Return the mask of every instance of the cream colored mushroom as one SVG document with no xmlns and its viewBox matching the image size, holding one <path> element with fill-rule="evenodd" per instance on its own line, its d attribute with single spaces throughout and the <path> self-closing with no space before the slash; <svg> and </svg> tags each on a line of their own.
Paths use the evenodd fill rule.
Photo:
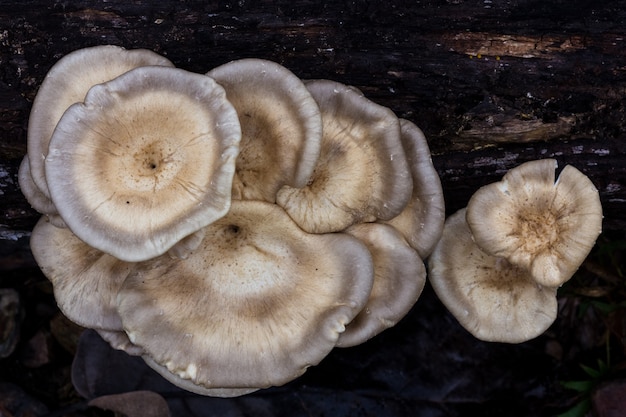
<svg viewBox="0 0 626 417">
<path fill-rule="evenodd" d="M 361 240 L 369 249 L 373 259 L 374 269 L 374 284 L 367 303 L 361 312 L 346 327 L 346 331 L 339 336 L 337 347 L 349 347 L 363 343 L 386 329 L 395 325 L 406 315 L 416 302 L 423 290 L 426 279 L 426 272 L 424 263 L 415 250 L 409 246 L 401 234 L 391 226 L 377 223 L 360 223 L 350 227 L 344 232 Z"/>
<path fill-rule="evenodd" d="M 413 181 L 412 196 L 407 205 L 399 215 L 390 220 L 383 222 L 393 226 L 404 236 L 407 241 L 419 254 L 422 259 L 427 258 L 440 238 L 442 233 L 445 220 L 445 206 L 441 182 L 432 162 L 430 151 L 424 133 L 413 123 L 404 119 L 400 119 L 402 144 L 406 154 Z"/>
<path fill-rule="evenodd" d="M 42 272 L 52 282 L 55 299 L 62 313 L 72 321 L 84 327 L 107 330 L 123 330 L 117 310 L 116 299 L 117 293 L 123 281 L 132 270 L 132 264 L 115 258 L 89 246 L 74 235 L 69 229 L 55 227 L 43 216 L 33 229 L 30 241 L 32 253 Z"/>
<path fill-rule="evenodd" d="M 93 86 L 110 80 L 132 69 L 143 66 L 154 65 L 174 67 L 170 61 L 154 52 L 142 49 L 128 50 L 121 47 L 109 45 L 102 45 L 77 50 L 68 54 L 55 63 L 47 74 L 41 85 L 33 102 L 28 125 L 27 138 L 28 154 L 30 158 L 30 170 L 33 182 L 45 197 L 50 198 L 45 174 L 44 161 L 48 153 L 48 146 L 55 127 L 63 114 L 70 105 L 83 101 L 88 90 Z"/>
<path fill-rule="evenodd" d="M 136 68 L 108 82 L 92 87 L 83 102 L 72 105 L 61 118 L 50 141 L 46 165 L 46 175 L 52 199 L 60 215 L 69 227 L 81 240 L 98 249 L 125 261 L 140 261 L 163 254 L 184 238 L 224 215 L 230 206 L 230 194 L 241 132 L 236 112 L 225 96 L 224 90 L 209 77 L 173 68 L 153 66 Z"/>
<path fill-rule="evenodd" d="M 478 339 L 495 342 L 518 343 L 532 339 L 543 333 L 556 320 L 557 312 L 556 288 L 543 286 L 537 283 L 527 271 L 511 264 L 505 259 L 485 254 L 475 243 L 465 219 L 467 209 L 461 209 L 446 220 L 442 237 L 429 258 L 429 280 L 438 297 L 462 326 Z"/>
<path fill-rule="evenodd" d="M 571 165 L 566 165 L 555 182 L 556 159 L 544 159 L 525 163 L 507 172 L 501 181 L 482 187 L 472 196 L 467 207 L 467 221 L 477 244 L 484 251 L 494 256 L 505 258 L 512 264 L 528 271 L 538 283 L 545 286 L 558 287 L 570 278 L 588 255 L 602 229 L 602 209 L 597 189 L 587 177 Z"/>
<path fill-rule="evenodd" d="M 274 62 L 260 59 L 241 59 L 220 66 L 206 73 L 225 88 L 228 97 L 238 112 L 242 130 L 241 150 L 236 163 L 236 172 L 233 182 L 233 198 L 250 200 L 255 199 L 275 203 L 277 191 L 284 185 L 298 188 L 306 185 L 312 173 L 319 155 L 322 132 L 322 124 L 319 108 L 311 95 L 301 80 L 286 68 Z"/>
<path fill-rule="evenodd" d="M 284 187 L 278 192 L 277 202 L 306 231 L 312 233 L 324 233 L 340 231 L 356 223 L 377 220 L 388 220 L 398 215 L 407 204 L 411 196 L 412 179 L 400 138 L 400 127 L 398 119 L 391 110 L 370 101 L 354 88 L 328 80 L 307 81 L 307 87 L 319 105 L 322 114 L 323 134 L 320 157 L 308 185 L 302 188 Z"/>
<path fill-rule="evenodd" d="M 51 223 L 58 227 L 66 227 L 65 223 L 59 215 L 56 208 L 50 199 L 37 187 L 32 178 L 30 170 L 30 162 L 27 154 L 23 158 L 18 171 L 18 182 L 22 193 L 33 209 L 46 216 Z"/>
<path fill-rule="evenodd" d="M 171 379 L 175 384 L 179 377 L 190 382 L 202 389 L 228 389 L 263 388 L 283 384 L 301 375 L 307 368 L 320 362 L 334 347 L 340 334 L 366 303 L 372 287 L 373 275 L 372 259 L 366 247 L 358 240 L 345 234 L 310 235 L 304 232 L 276 205 L 260 201 L 234 200 L 228 214 L 207 227 L 203 243 L 183 261 L 177 261 L 165 256 L 141 263 L 141 267 L 126 279 L 118 296 L 118 309 L 124 328 L 132 343 L 145 349 L 148 363 L 154 362 L 176 377 Z"/>
</svg>

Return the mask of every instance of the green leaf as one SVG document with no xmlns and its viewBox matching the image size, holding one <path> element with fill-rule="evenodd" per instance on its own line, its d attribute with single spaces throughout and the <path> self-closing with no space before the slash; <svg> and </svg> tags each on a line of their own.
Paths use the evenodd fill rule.
<svg viewBox="0 0 626 417">
<path fill-rule="evenodd" d="M 565 412 L 556 417 L 581 417 L 585 416 L 588 411 L 590 410 L 591 406 L 591 402 L 589 399 L 585 399 L 580 402 Z"/>
<path fill-rule="evenodd" d="M 560 384 L 566 388 L 582 393 L 588 392 L 593 388 L 594 384 L 595 383 L 591 380 L 587 380 L 583 381 L 562 381 Z"/>
</svg>

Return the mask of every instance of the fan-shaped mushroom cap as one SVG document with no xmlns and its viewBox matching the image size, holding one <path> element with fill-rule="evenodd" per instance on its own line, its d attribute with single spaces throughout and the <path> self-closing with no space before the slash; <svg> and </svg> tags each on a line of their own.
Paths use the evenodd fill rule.
<svg viewBox="0 0 626 417">
<path fill-rule="evenodd" d="M 323 130 L 321 154 L 308 185 L 302 188 L 283 187 L 278 193 L 277 201 L 304 230 L 311 233 L 325 233 L 339 231 L 361 221 L 388 220 L 398 215 L 405 207 L 411 197 L 412 179 L 400 138 L 399 121 L 391 110 L 370 101 L 354 88 L 327 80 L 307 81 L 307 87 L 319 105 L 322 114 Z"/>
<path fill-rule="evenodd" d="M 539 284 L 554 287 L 561 285 L 571 277 L 589 253 L 602 229 L 602 209 L 598 192 L 590 179 L 572 166 L 566 165 L 555 182 L 556 159 L 545 159 L 525 163 L 507 172 L 501 181 L 482 187 L 472 196 L 467 207 L 467 221 L 477 244 L 486 252 L 494 256 L 506 258 L 511 263 L 529 272 Z"/>
<path fill-rule="evenodd" d="M 69 229 L 55 227 L 43 216 L 33 229 L 30 244 L 33 255 L 41 270 L 53 285 L 55 299 L 62 313 L 74 322 L 84 327 L 111 330 L 122 330 L 121 321 L 117 313 L 116 300 L 117 293 L 123 281 L 131 271 L 133 265 L 117 259 L 89 246 L 76 237 Z"/>
<path fill-rule="evenodd" d="M 242 137 L 233 185 L 233 199 L 256 199 L 274 203 L 277 191 L 284 185 L 300 188 L 306 184 L 312 173 L 319 155 L 322 132 L 322 124 L 319 108 L 302 81 L 290 71 L 277 63 L 260 59 L 241 59 L 220 66 L 206 73 L 225 88 L 228 98 L 237 110 L 242 130 Z"/>
<path fill-rule="evenodd" d="M 554 321 L 557 315 L 556 288 L 543 286 L 536 283 L 528 272 L 511 264 L 504 259 L 486 254 L 475 244 L 465 219 L 466 209 L 461 209 L 446 220 L 442 237 L 436 246 L 428 261 L 430 282 L 438 297 L 461 325 L 477 338 L 486 341 L 513 343 L 518 343 L 529 340 L 543 333 Z"/>
<path fill-rule="evenodd" d="M 424 134 L 415 124 L 407 120 L 400 119 L 402 144 L 406 154 L 413 180 L 413 189 L 411 198 L 404 210 L 397 216 L 385 222 L 395 227 L 404 236 L 407 241 L 419 254 L 423 260 L 428 257 L 441 236 L 445 219 L 445 206 L 441 182 L 432 162 L 430 151 Z"/>
<path fill-rule="evenodd" d="M 134 69 L 109 82 L 92 87 L 84 102 L 72 105 L 61 118 L 51 139 L 46 164 L 46 173 L 53 202 L 70 229 L 81 239 L 90 245 L 123 260 L 140 261 L 163 254 L 180 240 L 224 215 L 230 206 L 230 194 L 241 132 L 235 110 L 226 99 L 224 90 L 209 77 L 174 68 L 152 66 Z"/>
<path fill-rule="evenodd" d="M 31 206 L 33 208 L 40 213 L 46 215 L 51 223 L 58 227 L 66 227 L 65 223 L 60 217 L 52 201 L 37 187 L 32 178 L 30 170 L 30 164 L 28 155 L 24 155 L 18 171 L 18 182 L 22 193 Z"/>
<path fill-rule="evenodd" d="M 259 201 L 235 200 L 226 216 L 207 227 L 204 241 L 186 260 L 175 262 L 167 255 L 142 263 L 141 268 L 127 278 L 118 296 L 119 313 L 126 331 L 132 343 L 144 348 L 148 356 L 171 373 L 202 388 L 262 388 L 286 383 L 323 359 L 335 345 L 339 335 L 367 301 L 373 282 L 372 259 L 366 247 L 356 239 L 344 234 L 312 235 L 305 233 L 276 205 Z"/>
<path fill-rule="evenodd" d="M 110 80 L 134 68 L 150 65 L 174 66 L 169 60 L 151 51 L 142 49 L 132 50 L 127 50 L 121 47 L 109 45 L 104 45 L 80 49 L 66 55 L 52 66 L 41 85 L 34 100 L 29 118 L 27 143 L 30 159 L 32 180 L 46 197 L 50 197 L 45 175 L 44 160 L 48 152 L 49 142 L 56 125 L 67 108 L 72 104 L 83 101 L 88 90 L 93 86 Z"/>
<path fill-rule="evenodd" d="M 346 327 L 346 331 L 339 336 L 337 346 L 342 347 L 354 346 L 364 342 L 386 329 L 395 325 L 404 317 L 413 306 L 419 297 L 424 287 L 426 279 L 426 270 L 423 262 L 414 249 L 410 247 L 400 233 L 391 226 L 377 223 L 362 223 L 351 226 L 344 232 L 361 240 L 368 248 L 373 257 L 374 269 L 374 284 L 367 303 L 361 312 Z"/>
</svg>

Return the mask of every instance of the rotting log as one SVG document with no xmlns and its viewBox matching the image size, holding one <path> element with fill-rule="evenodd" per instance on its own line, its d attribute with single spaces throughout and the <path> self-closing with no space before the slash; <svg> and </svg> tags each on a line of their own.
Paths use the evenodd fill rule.
<svg viewBox="0 0 626 417">
<path fill-rule="evenodd" d="M 626 1 L 557 0 L 548 2 L 530 0 L 510 1 L 456 0 L 452 1 L 314 2 L 300 0 L 271 2 L 247 0 L 216 2 L 172 0 L 90 1 L 0 0 L 0 240 L 14 240 L 31 229 L 38 216 L 23 198 L 17 186 L 17 168 L 26 149 L 26 128 L 31 103 L 48 69 L 65 54 L 78 48 L 109 43 L 130 48 L 147 48 L 164 55 L 181 68 L 201 73 L 236 58 L 257 57 L 278 61 L 302 78 L 328 78 L 359 87 L 367 97 L 394 110 L 399 116 L 413 121 L 425 131 L 443 184 L 448 214 L 464 206 L 473 192 L 482 185 L 499 179 L 508 169 L 529 160 L 554 156 L 562 166 L 572 164 L 589 176 L 599 189 L 605 210 L 605 230 L 624 230 L 626 218 L 620 214 L 626 210 Z"/>
</svg>

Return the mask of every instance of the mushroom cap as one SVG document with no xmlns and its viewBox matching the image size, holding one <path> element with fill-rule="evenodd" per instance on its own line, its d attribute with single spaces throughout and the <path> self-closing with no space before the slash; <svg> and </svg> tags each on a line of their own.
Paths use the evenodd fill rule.
<svg viewBox="0 0 626 417">
<path fill-rule="evenodd" d="M 66 227 L 64 222 L 60 217 L 52 201 L 37 187 L 32 178 L 30 168 L 30 163 L 28 154 L 23 157 L 18 170 L 18 182 L 22 193 L 33 209 L 34 209 L 40 213 L 46 215 L 53 224 L 58 227 Z"/>
<path fill-rule="evenodd" d="M 477 338 L 485 341 L 511 343 L 520 343 L 539 336 L 553 323 L 557 315 L 556 288 L 543 286 L 535 282 L 528 272 L 511 264 L 504 259 L 486 254 L 474 242 L 469 228 L 465 220 L 466 209 L 460 209 L 446 220 L 442 237 L 429 258 L 429 280 L 437 296 L 464 328 Z"/>
<path fill-rule="evenodd" d="M 413 123 L 404 119 L 400 119 L 402 144 L 406 154 L 413 181 L 412 196 L 406 207 L 399 215 L 383 223 L 393 225 L 405 238 L 411 247 L 417 251 L 422 259 L 427 258 L 440 238 L 442 233 L 445 220 L 445 205 L 441 181 L 437 172 L 434 167 L 427 141 L 422 131 Z"/>
<path fill-rule="evenodd" d="M 133 268 L 132 264 L 117 259 L 89 246 L 75 236 L 69 229 L 55 227 L 43 216 L 35 226 L 31 234 L 30 244 L 33 255 L 42 272 L 51 281 L 56 301 L 62 313 L 72 321 L 84 327 L 107 330 L 122 330 L 121 320 L 117 312 L 116 297 L 122 283 Z"/>
<path fill-rule="evenodd" d="M 132 356 L 140 356 L 146 353 L 144 351 L 142 348 L 131 343 L 126 333 L 122 330 L 111 330 L 95 329 L 102 339 L 108 343 L 112 348 L 125 351 L 128 354 Z"/>
<path fill-rule="evenodd" d="M 261 388 L 205 388 L 192 382 L 191 380 L 181 378 L 181 377 L 169 371 L 165 366 L 161 365 L 148 356 L 143 356 L 145 363 L 167 380 L 177 386 L 190 392 L 200 395 L 225 398 L 235 397 L 245 395 L 259 390 Z"/>
<path fill-rule="evenodd" d="M 415 250 L 409 246 L 401 234 L 391 226 L 377 223 L 362 223 L 351 226 L 344 232 L 361 240 L 369 249 L 373 259 L 374 269 L 374 284 L 367 303 L 355 319 L 346 326 L 346 330 L 339 337 L 337 347 L 348 347 L 360 344 L 398 323 L 411 309 L 421 294 L 426 280 L 426 272 L 424 263 Z"/>
<path fill-rule="evenodd" d="M 118 311 L 131 342 L 145 349 L 147 355 L 169 372 L 202 388 L 261 388 L 283 384 L 301 375 L 308 367 L 321 361 L 335 345 L 340 334 L 366 303 L 372 287 L 373 277 L 372 259 L 366 247 L 356 239 L 345 234 L 312 235 L 304 232 L 276 205 L 260 201 L 234 200 L 228 214 L 206 228 L 205 238 L 199 248 L 181 263 L 164 256 L 142 263 L 140 268 L 126 279 L 118 296 Z"/>
<path fill-rule="evenodd" d="M 274 203 L 277 191 L 284 185 L 300 188 L 305 185 L 312 174 L 319 154 L 322 134 L 322 123 L 318 106 L 302 81 L 288 69 L 274 62 L 260 59 L 241 59 L 220 66 L 206 73 L 224 87 L 228 98 L 238 112 L 242 131 L 242 137 L 233 185 L 233 199 L 256 199 Z"/>
<path fill-rule="evenodd" d="M 370 101 L 354 88 L 328 80 L 316 80 L 305 83 L 319 106 L 322 114 L 323 134 L 320 157 L 309 183 L 303 188 L 284 187 L 278 192 L 277 203 L 306 231 L 312 233 L 325 233 L 343 230 L 353 224 L 364 221 L 388 220 L 398 215 L 404 208 L 411 197 L 412 179 L 400 138 L 400 127 L 398 119 L 391 110 Z"/>
<path fill-rule="evenodd" d="M 209 77 L 174 68 L 153 66 L 136 68 L 111 81 L 92 87 L 83 102 L 72 105 L 61 118 L 51 139 L 46 164 L 46 174 L 52 199 L 59 213 L 73 233 L 90 245 L 125 261 L 140 261 L 163 254 L 182 239 L 224 215 L 229 208 L 232 180 L 241 132 L 236 112 L 225 96 L 225 91 Z"/>
<path fill-rule="evenodd" d="M 566 165 L 555 182 L 556 159 L 543 159 L 522 164 L 508 171 L 501 181 L 482 187 L 472 196 L 467 207 L 467 221 L 476 242 L 482 250 L 494 256 L 506 258 L 511 263 L 529 272 L 540 285 L 555 287 L 561 285 L 571 277 L 589 253 L 602 230 L 602 209 L 598 191 L 588 177 L 572 166 Z"/>
<path fill-rule="evenodd" d="M 134 68 L 150 65 L 156 65 L 173 67 L 172 63 L 165 58 L 151 51 L 143 49 L 127 50 L 118 46 L 102 45 L 77 50 L 68 54 L 55 63 L 50 69 L 42 83 L 33 102 L 28 124 L 27 143 L 28 150 L 31 160 L 31 173 L 33 181 L 39 189 L 46 197 L 50 197 L 45 175 L 44 160 L 48 153 L 48 146 L 55 127 L 63 114 L 70 105 L 83 101 L 88 90 L 93 86 L 110 80 Z"/>
</svg>

